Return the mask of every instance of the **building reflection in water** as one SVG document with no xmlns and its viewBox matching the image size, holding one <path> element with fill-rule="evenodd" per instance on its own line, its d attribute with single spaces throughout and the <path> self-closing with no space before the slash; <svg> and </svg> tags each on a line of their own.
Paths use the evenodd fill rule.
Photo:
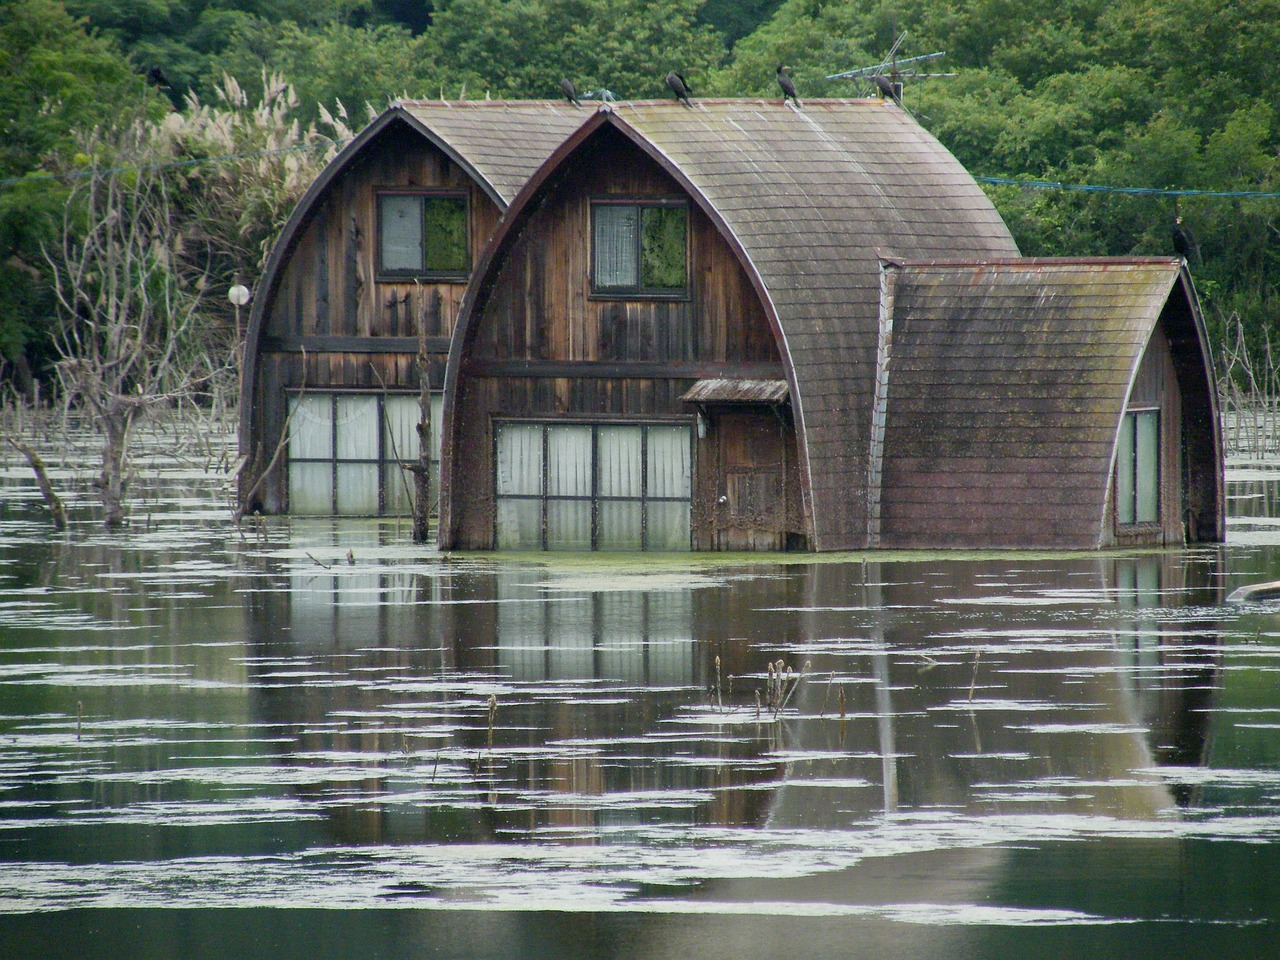
<svg viewBox="0 0 1280 960">
<path fill-rule="evenodd" d="M 427 571 L 294 568 L 273 590 L 250 593 L 260 711 L 294 747 L 291 761 L 314 771 L 315 781 L 298 789 L 323 807 L 337 838 L 345 842 L 439 842 L 539 835 L 569 842 L 600 842 L 602 832 L 644 825 L 712 824 L 855 830 L 904 814 L 991 817 L 1065 811 L 1128 818 L 1167 817 L 1192 795 L 1154 772 L 1157 764 L 1192 765 L 1202 761 L 1219 665 L 1212 618 L 1197 614 L 1218 602 L 1211 555 L 1154 555 L 1042 563 L 1043 573 L 1007 573 L 1008 561 L 824 564 L 751 568 L 749 576 L 567 575 L 529 567 L 444 562 Z M 771 662 L 806 673 L 781 721 L 754 706 Z M 970 877 L 999 870 L 1001 850 L 951 852 Z M 889 896 L 884 876 L 867 870 L 865 883 L 843 877 L 841 899 Z M 735 899 L 770 895 L 769 891 L 729 884 L 710 895 Z"/>
</svg>

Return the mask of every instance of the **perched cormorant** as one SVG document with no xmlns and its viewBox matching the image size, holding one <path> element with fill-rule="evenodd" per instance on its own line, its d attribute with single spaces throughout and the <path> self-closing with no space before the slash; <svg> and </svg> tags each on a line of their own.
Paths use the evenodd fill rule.
<svg viewBox="0 0 1280 960">
<path fill-rule="evenodd" d="M 665 81 L 667 85 L 673 92 L 677 98 L 687 106 L 691 106 L 689 96 L 691 92 L 687 83 L 681 74 L 672 69 L 666 76 Z"/>
<path fill-rule="evenodd" d="M 563 78 L 559 84 L 560 89 L 567 100 L 576 106 L 581 105 L 577 95 L 574 83 L 569 78 Z"/>
<path fill-rule="evenodd" d="M 1183 221 L 1181 216 L 1177 214 L 1172 231 L 1172 241 L 1176 252 L 1185 260 L 1189 262 L 1198 255 L 1198 246 L 1189 228 L 1183 226 Z"/>
<path fill-rule="evenodd" d="M 152 66 L 146 72 L 147 79 L 158 87 L 167 89 L 170 85 L 168 78 L 160 67 L 156 66 Z"/>
<path fill-rule="evenodd" d="M 902 105 L 899 96 L 894 87 L 894 85 L 890 79 L 882 75 L 877 75 L 872 78 L 875 85 L 879 91 L 882 97 L 886 97 L 894 101 L 898 106 Z"/>
<path fill-rule="evenodd" d="M 794 83 L 791 77 L 786 73 L 790 68 L 786 66 L 780 65 L 777 67 L 776 78 L 778 83 L 784 94 L 784 105 L 788 99 L 793 101 L 797 107 L 801 106 Z"/>
</svg>

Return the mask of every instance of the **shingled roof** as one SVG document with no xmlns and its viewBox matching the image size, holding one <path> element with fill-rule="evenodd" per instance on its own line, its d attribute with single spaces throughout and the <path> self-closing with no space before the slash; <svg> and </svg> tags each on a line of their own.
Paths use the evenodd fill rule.
<svg viewBox="0 0 1280 960">
<path fill-rule="evenodd" d="M 1019 259 L 989 262 L 911 263 L 889 267 L 893 329 L 888 359 L 879 545 L 887 547 L 1098 547 L 1119 422 L 1143 353 L 1182 275 L 1181 261 L 1166 259 Z M 1188 283 L 1182 294 L 1193 300 Z"/>
<path fill-rule="evenodd" d="M 695 100 L 691 109 L 669 100 L 605 105 L 559 148 L 513 203 L 513 212 L 528 203 L 561 161 L 606 123 L 621 131 L 685 186 L 735 250 L 764 305 L 783 356 L 798 433 L 809 515 L 814 518 L 813 548 L 820 550 L 862 548 L 867 532 L 865 487 L 871 398 L 879 313 L 879 257 L 1012 257 L 1019 253 L 1007 228 L 976 182 L 944 147 L 895 104 L 880 101 L 806 100 L 802 109 L 769 100 Z M 499 230 L 499 238 L 518 233 L 516 213 Z M 459 360 L 462 340 L 455 338 L 454 353 Z"/>
</svg>

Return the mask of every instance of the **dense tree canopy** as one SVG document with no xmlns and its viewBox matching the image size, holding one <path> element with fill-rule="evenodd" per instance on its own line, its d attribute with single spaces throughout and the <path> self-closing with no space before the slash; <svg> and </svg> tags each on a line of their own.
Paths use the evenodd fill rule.
<svg viewBox="0 0 1280 960">
<path fill-rule="evenodd" d="M 38 253 L 44 227 L 60 206 L 66 188 L 46 180 L 12 179 L 68 167 L 75 132 L 103 123 L 129 103 L 150 111 L 189 111 L 188 93 L 213 106 L 226 73 L 243 89 L 258 89 L 267 74 L 280 74 L 298 94 L 290 115 L 307 123 L 340 101 L 351 111 L 353 127 L 392 97 L 552 97 L 566 75 L 582 90 L 606 87 L 622 98 L 666 96 L 661 79 L 673 67 L 687 75 L 696 95 L 778 95 L 773 70 L 788 63 L 802 96 L 869 96 L 868 83 L 825 79 L 830 74 L 877 62 L 905 30 L 901 57 L 947 51 L 928 68 L 954 77 L 907 80 L 905 104 L 977 177 L 1162 191 L 1143 193 L 988 185 L 1024 252 L 1031 254 L 1171 254 L 1173 217 L 1180 215 L 1199 243 L 1191 264 L 1212 323 L 1239 313 L 1255 338 L 1280 325 L 1280 199 L 1203 194 L 1280 192 L 1280 0 L 735 0 L 64 0 L 11 0 L 0 27 L 0 175 L 8 179 L 0 191 L 0 347 L 11 359 L 34 340 L 47 299 Z M 160 67 L 169 82 L 163 89 L 142 79 L 148 67 Z M 193 199 L 217 178 L 194 181 Z"/>
</svg>

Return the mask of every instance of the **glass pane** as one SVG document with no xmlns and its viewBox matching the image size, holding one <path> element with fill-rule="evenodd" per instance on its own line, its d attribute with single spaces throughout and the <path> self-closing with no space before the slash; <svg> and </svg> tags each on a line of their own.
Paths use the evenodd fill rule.
<svg viewBox="0 0 1280 960">
<path fill-rule="evenodd" d="M 529 500 L 501 499 L 497 502 L 496 519 L 496 536 L 497 548 L 501 550 L 516 549 L 542 549 L 541 520 L 541 500 Z"/>
<path fill-rule="evenodd" d="M 598 436 L 598 461 L 599 495 L 603 497 L 641 497 L 641 428 L 637 426 L 620 426 L 602 425 L 597 428 Z"/>
<path fill-rule="evenodd" d="M 289 398 L 290 413 L 288 454 L 291 459 L 332 459 L 332 397 L 328 393 Z"/>
<path fill-rule="evenodd" d="M 419 449 L 417 427 L 420 417 L 419 399 L 415 396 L 389 396 L 384 399 L 384 459 L 391 461 L 417 461 Z M 433 431 L 438 429 L 438 422 L 433 418 L 431 425 Z"/>
<path fill-rule="evenodd" d="M 337 511 L 338 515 L 357 516 L 376 516 L 379 511 L 378 468 L 377 463 L 355 464 L 339 463 L 337 467 Z"/>
<path fill-rule="evenodd" d="M 296 515 L 330 515 L 333 509 L 332 498 L 332 465 L 328 463 L 294 463 L 289 464 L 289 513 Z"/>
<path fill-rule="evenodd" d="M 431 445 L 431 460 L 437 462 L 441 459 L 443 414 L 443 394 L 432 394 L 430 401 L 431 431 L 430 441 Z"/>
<path fill-rule="evenodd" d="M 690 549 L 690 505 L 686 502 L 656 502 L 650 501 L 647 505 L 647 514 L 646 549 L 653 551 L 686 551 Z"/>
<path fill-rule="evenodd" d="M 638 206 L 623 204 L 595 204 L 593 208 L 594 287 L 599 288 L 635 288 L 639 280 L 637 265 Z"/>
<path fill-rule="evenodd" d="M 433 272 L 464 273 L 467 268 L 467 199 L 461 196 L 424 197 L 425 271 Z"/>
<path fill-rule="evenodd" d="M 383 466 L 384 515 L 401 516 L 412 514 L 413 494 L 415 479 L 413 474 L 396 463 L 388 463 Z"/>
<path fill-rule="evenodd" d="M 516 495 L 540 496 L 542 492 L 542 439 L 543 429 L 540 425 L 503 424 L 498 426 L 496 476 L 497 474 L 497 496 Z"/>
<path fill-rule="evenodd" d="M 1135 431 L 1133 414 L 1123 415 L 1117 455 L 1116 480 L 1116 498 L 1117 522 L 1121 524 L 1131 524 L 1135 522 L 1134 501 L 1135 475 L 1134 450 L 1134 439 Z"/>
<path fill-rule="evenodd" d="M 691 494 L 691 443 L 690 430 L 686 427 L 666 427 L 652 426 L 647 428 L 648 451 L 647 456 L 648 479 L 647 496 L 652 497 L 669 497 L 688 498 Z"/>
<path fill-rule="evenodd" d="M 641 258 L 640 282 L 643 289 L 684 290 L 686 282 L 686 209 L 682 206 L 642 207 L 641 226 Z"/>
<path fill-rule="evenodd" d="M 637 501 L 601 501 L 598 506 L 598 547 L 602 550 L 642 550 L 641 523 L 641 504 Z"/>
<path fill-rule="evenodd" d="M 363 460 L 376 461 L 378 457 L 379 424 L 378 419 L 378 401 L 375 396 L 361 395 L 336 397 L 336 460 Z"/>
<path fill-rule="evenodd" d="M 547 521 L 547 549 L 584 550 L 591 550 L 591 502 L 584 501 L 546 501 Z"/>
<path fill-rule="evenodd" d="M 1159 420 L 1157 411 L 1147 411 L 1135 414 L 1136 426 L 1135 451 L 1136 514 L 1137 522 L 1156 522 L 1159 518 Z"/>
<path fill-rule="evenodd" d="M 592 492 L 592 428 L 588 426 L 547 426 L 547 496 L 590 496 Z"/>
<path fill-rule="evenodd" d="M 396 271 L 420 272 L 423 267 L 422 240 L 422 198 L 414 195 L 384 195 L 379 197 L 380 253 L 381 270 Z"/>
</svg>

